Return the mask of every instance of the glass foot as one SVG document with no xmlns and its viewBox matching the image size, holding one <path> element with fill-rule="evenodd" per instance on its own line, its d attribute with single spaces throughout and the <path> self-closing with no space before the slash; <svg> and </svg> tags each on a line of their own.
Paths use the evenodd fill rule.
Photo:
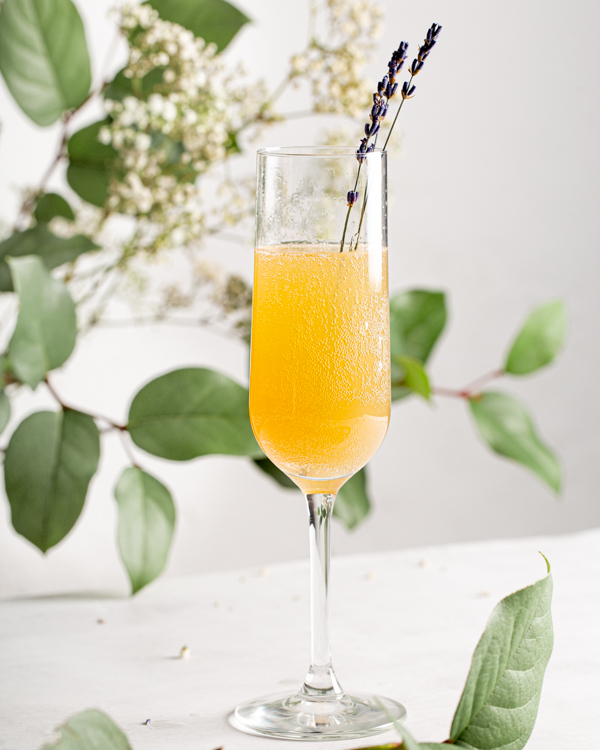
<svg viewBox="0 0 600 750">
<path fill-rule="evenodd" d="M 301 694 L 269 696 L 238 706 L 231 718 L 232 725 L 239 730 L 252 734 L 294 740 L 317 741 L 351 739 L 384 733 L 394 728 L 394 721 L 404 721 L 407 711 L 401 704 L 389 699 L 372 695 L 342 696 L 324 699 L 314 699 Z"/>
</svg>

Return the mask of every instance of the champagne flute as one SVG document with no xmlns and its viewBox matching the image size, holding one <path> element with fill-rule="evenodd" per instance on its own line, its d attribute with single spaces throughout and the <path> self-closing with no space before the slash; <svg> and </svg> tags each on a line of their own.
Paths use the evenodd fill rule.
<svg viewBox="0 0 600 750">
<path fill-rule="evenodd" d="M 386 732 L 405 716 L 404 706 L 379 696 L 345 694 L 335 674 L 330 653 L 328 581 L 330 562 L 330 522 L 336 494 L 342 485 L 367 463 L 382 443 L 388 427 L 391 400 L 390 389 L 389 322 L 387 262 L 387 204 L 386 153 L 378 150 L 358 158 L 355 149 L 332 147 L 306 148 L 270 148 L 258 152 L 257 213 L 250 380 L 250 416 L 255 436 L 268 458 L 295 482 L 305 496 L 309 515 L 311 583 L 311 662 L 303 684 L 296 693 L 272 696 L 238 706 L 233 717 L 234 725 L 246 732 L 282 738 L 306 740 L 347 739 Z"/>
</svg>

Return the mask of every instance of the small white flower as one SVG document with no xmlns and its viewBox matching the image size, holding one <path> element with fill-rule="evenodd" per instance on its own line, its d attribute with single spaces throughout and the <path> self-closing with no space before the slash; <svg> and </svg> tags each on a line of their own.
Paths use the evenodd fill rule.
<svg viewBox="0 0 600 750">
<path fill-rule="evenodd" d="M 98 133 L 98 139 L 102 144 L 107 145 L 111 143 L 112 138 L 112 134 L 109 128 L 103 126 Z"/>
</svg>

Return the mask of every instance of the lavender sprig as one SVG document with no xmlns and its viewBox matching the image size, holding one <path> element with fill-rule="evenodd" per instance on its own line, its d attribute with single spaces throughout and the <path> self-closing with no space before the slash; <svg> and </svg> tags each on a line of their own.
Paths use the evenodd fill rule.
<svg viewBox="0 0 600 750">
<path fill-rule="evenodd" d="M 409 69 L 411 75 L 408 81 L 404 81 L 401 92 L 402 101 L 401 101 L 383 147 L 383 150 L 385 150 L 405 100 L 413 98 L 416 87 L 412 82 L 414 78 L 422 69 L 427 58 L 435 45 L 442 28 L 442 26 L 434 23 L 428 30 L 426 37 L 423 43 L 419 48 L 418 57 L 414 59 Z"/>
<path fill-rule="evenodd" d="M 402 41 L 388 64 L 388 74 L 378 83 L 377 92 L 373 94 L 373 105 L 370 115 L 370 123 L 365 124 L 365 136 L 361 141 L 356 153 L 359 164 L 354 189 L 348 192 L 348 211 L 346 216 L 340 248 L 340 252 L 344 250 L 345 237 L 351 211 L 359 196 L 357 189 L 359 180 L 361 167 L 366 158 L 366 154 L 370 153 L 374 150 L 381 124 L 388 111 L 390 99 L 395 95 L 398 89 L 396 77 L 402 68 L 407 57 L 408 43 Z M 409 80 L 404 82 L 400 91 L 401 101 L 382 149 L 385 150 L 405 100 L 413 97 L 416 87 L 413 83 L 414 77 L 422 70 L 425 61 L 435 45 L 442 28 L 439 24 L 434 24 L 428 29 L 426 37 L 409 69 L 410 75 Z M 369 193 L 365 191 L 355 246 L 357 247 Z M 369 144 L 370 138 L 374 138 L 374 142 Z"/>
<path fill-rule="evenodd" d="M 402 68 L 407 58 L 408 43 L 401 41 L 398 49 L 393 53 L 388 65 L 388 72 L 378 84 L 377 91 L 373 95 L 373 104 L 370 114 L 370 122 L 366 123 L 364 128 L 365 136 L 361 141 L 356 156 L 359 163 L 354 189 L 348 192 L 348 208 L 340 248 L 340 252 L 344 250 L 345 237 L 351 210 L 360 195 L 357 190 L 362 164 L 365 160 L 367 155 L 373 151 L 376 143 L 368 143 L 373 138 L 377 138 L 382 122 L 388 112 L 390 99 L 396 94 L 398 87 L 396 77 Z"/>
</svg>

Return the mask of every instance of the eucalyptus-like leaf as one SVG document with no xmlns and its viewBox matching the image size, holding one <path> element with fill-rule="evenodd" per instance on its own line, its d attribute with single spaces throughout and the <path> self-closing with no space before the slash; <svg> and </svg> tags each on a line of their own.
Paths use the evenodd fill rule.
<svg viewBox="0 0 600 750">
<path fill-rule="evenodd" d="M 431 388 L 428 376 L 422 363 L 413 357 L 405 356 L 398 356 L 393 359 L 404 371 L 404 376 L 400 382 L 403 386 L 420 395 L 427 400 L 430 400 Z"/>
<path fill-rule="evenodd" d="M 147 0 L 147 4 L 156 9 L 163 20 L 179 24 L 191 31 L 194 35 L 203 39 L 208 43 L 214 43 L 220 51 L 224 50 L 244 25 L 250 22 L 249 18 L 234 6 L 225 0 Z"/>
<path fill-rule="evenodd" d="M 117 153 L 111 145 L 102 144 L 98 139 L 100 129 L 109 123 L 108 119 L 94 123 L 74 133 L 69 139 L 67 146 L 69 162 L 67 170 L 67 179 L 70 186 L 82 199 L 96 206 L 104 207 L 108 196 L 108 188 Z"/>
<path fill-rule="evenodd" d="M 444 293 L 425 290 L 410 290 L 394 295 L 390 300 L 390 330 L 392 385 L 392 400 L 397 400 L 410 395 L 413 391 L 405 385 L 398 385 L 404 377 L 405 372 L 397 357 L 410 357 L 425 365 L 445 325 L 447 317 Z"/>
<path fill-rule="evenodd" d="M 4 431 L 10 419 L 11 411 L 11 406 L 10 401 L 5 391 L 6 390 L 0 390 L 0 434 Z"/>
<path fill-rule="evenodd" d="M 43 746 L 40 750 L 132 750 L 126 736 L 116 724 L 104 713 L 95 709 L 90 709 L 77 714 L 69 719 L 62 725 L 57 728 L 58 741 Z"/>
<path fill-rule="evenodd" d="M 263 472 L 269 476 L 281 486 L 287 489 L 298 489 L 298 486 L 280 469 L 267 457 L 253 459 L 253 463 Z"/>
<path fill-rule="evenodd" d="M 121 476 L 115 489 L 115 496 L 119 508 L 118 541 L 120 553 L 131 582 L 133 595 L 160 575 L 166 564 L 175 526 L 175 507 L 170 492 L 161 482 L 137 467 L 132 467 L 125 470 Z"/>
<path fill-rule="evenodd" d="M 61 217 L 71 221 L 75 219 L 74 213 L 68 202 L 61 196 L 55 193 L 46 193 L 37 200 L 34 212 L 34 217 L 38 223 L 47 223 L 56 217 Z"/>
<path fill-rule="evenodd" d="M 75 307 L 67 287 L 62 283 L 52 279 L 40 258 L 34 255 L 8 259 L 20 305 L 16 326 L 8 346 L 8 353 L 11 369 L 17 379 L 35 389 L 48 372 L 62 365 L 69 357 L 75 346 L 77 330 Z"/>
<path fill-rule="evenodd" d="M 552 362 L 563 346 L 566 333 L 566 309 L 563 301 L 554 301 L 540 306 L 530 314 L 510 349 L 505 366 L 505 372 L 515 375 L 524 375 L 535 371 Z"/>
<path fill-rule="evenodd" d="M 366 466 L 353 475 L 339 490 L 337 496 L 334 506 L 333 515 L 345 525 L 349 529 L 353 529 L 367 516 L 370 511 L 370 503 L 367 490 L 367 477 Z"/>
<path fill-rule="evenodd" d="M 16 232 L 0 243 L 0 292 L 13 291 L 12 277 L 6 261 L 7 256 L 14 258 L 29 255 L 37 255 L 42 259 L 45 267 L 49 270 L 76 259 L 83 254 L 100 248 L 88 237 L 84 235 L 77 235 L 67 238 L 59 237 L 53 234 L 45 225 L 41 224 L 21 232 Z"/>
<path fill-rule="evenodd" d="M 553 647 L 553 630 L 551 614 L 552 580 L 548 564 L 548 574 L 543 579 L 503 599 L 494 610 L 474 654 L 470 671 L 452 723 L 450 738 L 455 745 L 473 750 L 520 750 L 524 748 L 533 730 L 537 715 L 544 675 Z"/>
<path fill-rule="evenodd" d="M 489 391 L 468 401 L 480 435 L 496 453 L 518 462 L 535 473 L 556 492 L 560 491 L 562 483 L 562 471 L 556 455 L 538 436 L 531 418 L 523 405 L 513 397 L 501 392 Z"/>
<path fill-rule="evenodd" d="M 44 552 L 62 540 L 75 524 L 82 510 L 90 481 L 97 469 L 100 452 L 99 432 L 94 420 L 88 415 L 72 410 L 57 413 L 44 411 L 31 414 L 15 430 L 7 447 L 4 465 L 5 487 L 11 509 L 12 523 L 15 530 Z"/>
<path fill-rule="evenodd" d="M 4 0 L 1 6 L 0 19 L 0 70 L 15 100 L 28 117 L 41 126 L 51 125 L 66 111 L 80 106 L 86 99 L 91 83 L 90 63 L 82 20 L 74 4 L 69 0 Z"/>
<path fill-rule="evenodd" d="M 252 457 L 264 457 L 252 432 L 248 411 L 248 390 L 222 374 L 205 368 L 186 368 L 173 371 L 150 382 L 137 393 L 130 407 L 128 428 L 134 442 L 142 449 L 154 455 L 173 460 L 189 460 L 203 455 L 212 454 L 242 455 Z"/>
</svg>

